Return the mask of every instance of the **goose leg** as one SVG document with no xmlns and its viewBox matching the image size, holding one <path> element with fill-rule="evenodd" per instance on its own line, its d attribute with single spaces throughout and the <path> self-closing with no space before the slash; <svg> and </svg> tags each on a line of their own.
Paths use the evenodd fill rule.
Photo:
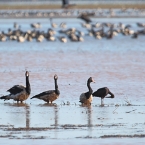
<svg viewBox="0 0 145 145">
<path fill-rule="evenodd" d="M 101 106 L 104 106 L 104 98 L 101 98 Z"/>
</svg>

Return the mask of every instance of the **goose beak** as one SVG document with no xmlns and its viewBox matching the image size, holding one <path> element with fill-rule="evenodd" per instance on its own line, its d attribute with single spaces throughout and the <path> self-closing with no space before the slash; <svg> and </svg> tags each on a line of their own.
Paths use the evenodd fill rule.
<svg viewBox="0 0 145 145">
<path fill-rule="evenodd" d="M 94 82 L 95 84 L 95 82 L 92 78 L 92 82 Z"/>
</svg>

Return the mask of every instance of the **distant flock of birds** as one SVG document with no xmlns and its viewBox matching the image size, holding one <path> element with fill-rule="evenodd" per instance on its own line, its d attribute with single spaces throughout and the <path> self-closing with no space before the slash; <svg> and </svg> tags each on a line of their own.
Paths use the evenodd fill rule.
<svg viewBox="0 0 145 145">
<path fill-rule="evenodd" d="M 87 81 L 87 83 L 88 91 L 86 93 L 82 93 L 80 96 L 80 101 L 82 105 L 91 105 L 92 101 L 93 101 L 93 97 L 97 97 L 101 98 L 101 106 L 104 106 L 104 101 L 103 101 L 105 97 L 108 98 L 114 98 L 114 94 L 106 87 L 101 88 L 94 92 L 93 91 L 90 85 L 91 82 L 95 82 L 91 76 Z M 9 93 L 10 94 L 0 97 L 0 99 L 6 100 L 10 100 L 11 99 L 15 101 L 17 101 L 17 103 L 21 102 L 21 103 L 26 100 L 30 96 L 31 92 L 31 88 L 29 80 L 29 73 L 27 70 L 25 74 L 26 80 L 26 87 L 25 87 L 21 85 L 15 85 L 11 88 L 7 90 Z M 58 77 L 55 73 L 54 78 L 55 90 L 48 90 L 36 95 L 30 98 L 33 99 L 35 99 L 34 98 L 42 100 L 48 103 L 52 103 L 54 101 L 59 98 L 60 92 L 58 88 L 57 79 L 58 81 Z M 109 93 L 111 95 L 107 97 L 106 97 Z"/>
<path fill-rule="evenodd" d="M 30 18 L 34 17 L 39 18 L 62 17 L 78 17 L 80 14 L 85 13 L 90 13 L 91 11 L 93 17 L 119 17 L 126 16 L 128 17 L 143 16 L 141 17 L 145 16 L 145 9 L 139 9 L 135 8 L 131 9 L 124 8 L 120 9 L 107 9 L 95 8 L 97 9 L 85 10 L 72 9 L 64 10 L 60 9 L 56 10 L 0 10 L 0 17 L 5 18 Z"/>
<path fill-rule="evenodd" d="M 9 28 L 7 32 L 1 31 L 0 34 L 0 41 L 4 42 L 7 41 L 14 41 L 23 42 L 28 41 L 30 42 L 34 40 L 38 42 L 42 42 L 45 40 L 52 41 L 56 41 L 57 39 L 62 42 L 64 43 L 68 42 L 68 40 L 75 42 L 80 42 L 84 41 L 84 37 L 86 36 L 90 36 L 96 39 L 103 39 L 101 38 L 111 39 L 116 36 L 120 34 L 122 34 L 124 36 L 131 36 L 131 38 L 138 38 L 138 36 L 145 35 L 145 23 L 136 22 L 138 23 L 136 23 L 139 28 L 138 30 L 133 30 L 132 26 L 129 24 L 125 24 L 121 23 L 121 22 L 116 24 L 104 22 L 104 23 L 97 22 L 97 23 L 92 22 L 92 21 L 89 16 L 93 14 L 90 13 L 88 14 L 84 13 L 77 17 L 85 22 L 81 23 L 82 27 L 85 29 L 86 33 L 86 34 L 82 31 L 78 29 L 74 28 L 67 28 L 67 24 L 64 22 L 63 22 L 59 25 L 53 22 L 51 17 L 50 20 L 51 28 L 48 28 L 47 31 L 42 31 L 41 28 L 42 27 L 40 23 L 32 23 L 31 26 L 31 30 L 23 31 L 18 23 L 14 23 L 14 29 Z M 57 28 L 59 27 L 60 29 L 58 30 Z M 59 35 L 57 34 L 58 32 L 59 34 Z"/>
</svg>

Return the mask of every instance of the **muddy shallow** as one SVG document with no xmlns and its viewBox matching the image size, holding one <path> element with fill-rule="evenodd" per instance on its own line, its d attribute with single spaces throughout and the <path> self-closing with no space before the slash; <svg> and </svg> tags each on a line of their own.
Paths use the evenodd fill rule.
<svg viewBox="0 0 145 145">
<path fill-rule="evenodd" d="M 41 43 L 31 42 L 20 43 L 14 42 L 1 42 L 0 53 L 0 94 L 4 95 L 8 93 L 5 91 L 14 85 L 19 84 L 25 85 L 25 79 L 24 74 L 26 69 L 30 71 L 30 81 L 32 90 L 31 97 L 36 94 L 46 90 L 54 89 L 54 82 L 53 78 L 54 74 L 58 74 L 58 85 L 61 93 L 59 99 L 55 101 L 53 105 L 49 105 L 40 100 L 28 98 L 23 104 L 18 104 L 12 100 L 6 101 L 0 100 L 0 139 L 3 144 L 30 144 L 81 144 L 134 144 L 144 144 L 145 130 L 145 90 L 144 80 L 145 76 L 145 65 L 144 36 L 134 40 L 129 37 L 120 36 L 110 40 L 105 40 L 85 39 L 85 42 L 76 43 L 70 42 L 63 44 L 60 42 L 46 42 Z M 79 99 L 80 94 L 87 91 L 86 82 L 91 75 L 97 83 L 90 84 L 94 91 L 101 87 L 107 86 L 115 95 L 115 99 L 104 99 L 105 105 L 104 107 L 100 107 L 101 100 L 95 97 L 91 107 L 84 107 L 80 106 Z M 71 23 L 70 19 L 67 23 Z M 137 20 L 131 21 L 135 23 Z M 6 24 L 10 25 L 10 22 Z"/>
</svg>

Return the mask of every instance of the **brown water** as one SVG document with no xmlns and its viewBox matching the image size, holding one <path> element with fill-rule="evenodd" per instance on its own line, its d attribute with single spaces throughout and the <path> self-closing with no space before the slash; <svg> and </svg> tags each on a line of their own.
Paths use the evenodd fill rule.
<svg viewBox="0 0 145 145">
<path fill-rule="evenodd" d="M 0 94 L 3 95 L 7 94 L 6 90 L 14 85 L 19 84 L 25 85 L 25 70 L 30 71 L 30 81 L 32 91 L 30 97 L 43 91 L 54 89 L 54 82 L 53 78 L 54 74 L 58 74 L 58 84 L 60 92 L 60 98 L 54 102 L 54 105 L 49 105 L 40 100 L 28 98 L 24 104 L 17 104 L 11 100 L 7 101 L 0 100 L 0 139 L 2 144 L 57 144 L 107 144 L 115 145 L 124 144 L 144 144 L 145 130 L 145 90 L 144 80 L 145 76 L 145 63 L 144 38 L 143 36 L 136 39 L 132 39 L 128 37 L 120 36 L 110 40 L 93 40 L 86 37 L 85 42 L 80 43 L 70 42 L 66 44 L 59 42 L 46 42 L 41 43 L 31 42 L 20 43 L 14 42 L 1 42 L 0 55 Z M 101 100 L 95 97 L 91 107 L 84 107 L 80 106 L 79 99 L 80 94 L 87 91 L 86 81 L 91 75 L 97 83 L 91 84 L 92 88 L 94 91 L 101 87 L 107 86 L 115 95 L 115 99 L 104 99 L 105 107 L 100 107 Z"/>
</svg>

